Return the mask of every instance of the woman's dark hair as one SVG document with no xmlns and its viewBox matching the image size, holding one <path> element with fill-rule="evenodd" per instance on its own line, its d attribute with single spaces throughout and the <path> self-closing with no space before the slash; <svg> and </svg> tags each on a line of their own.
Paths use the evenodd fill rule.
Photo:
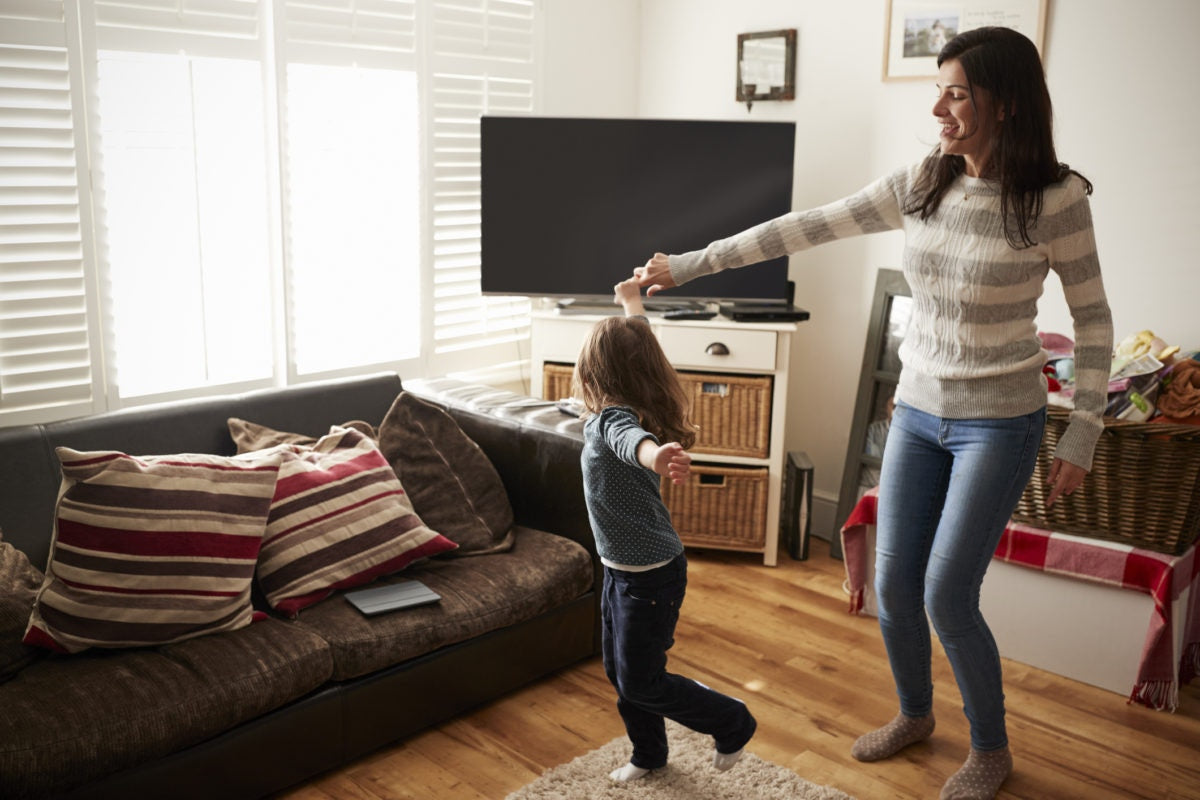
<svg viewBox="0 0 1200 800">
<path fill-rule="evenodd" d="M 696 428 L 689 419 L 689 402 L 674 370 L 648 324 L 641 318 L 611 316 L 597 323 L 586 338 L 575 368 L 572 392 L 582 399 L 588 412 L 596 414 L 609 405 L 630 406 L 638 416 L 643 428 L 657 437 L 660 443 L 677 442 L 685 449 L 692 447 L 696 439 Z"/>
<path fill-rule="evenodd" d="M 996 108 L 1004 109 L 1004 116 L 995 133 L 988 175 L 999 179 L 1006 240 L 1016 249 L 1034 245 L 1029 232 L 1041 212 L 1044 187 L 1059 182 L 1073 172 L 1084 180 L 1086 193 L 1091 194 L 1092 183 L 1057 159 L 1052 136 L 1052 106 L 1041 62 L 1034 43 L 1021 33 L 1004 27 L 981 27 L 957 35 L 944 46 L 937 58 L 938 67 L 948 60 L 958 60 L 966 76 L 974 105 L 974 92 L 977 87 L 988 91 Z M 924 161 L 903 212 L 918 213 L 924 220 L 936 211 L 949 185 L 966 170 L 963 156 L 942 154 L 938 146 Z"/>
</svg>

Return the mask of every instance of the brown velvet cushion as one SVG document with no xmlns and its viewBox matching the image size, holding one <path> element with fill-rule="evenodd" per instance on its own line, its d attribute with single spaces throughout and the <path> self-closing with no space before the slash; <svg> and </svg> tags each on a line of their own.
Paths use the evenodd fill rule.
<svg viewBox="0 0 1200 800">
<path fill-rule="evenodd" d="M 275 430 L 271 428 L 234 417 L 227 420 L 229 432 L 240 454 L 266 449 L 281 444 L 292 444 L 310 446 L 317 442 L 317 437 Z M 378 433 L 372 425 L 364 421 L 356 420 L 344 423 L 337 427 L 348 428 L 358 431 L 373 440 L 378 440 Z"/>
<path fill-rule="evenodd" d="M 44 579 L 44 575 L 30 564 L 25 554 L 0 539 L 0 684 L 8 680 L 46 651 L 22 643 L 22 638 L 34 605 L 35 596 Z"/>
<path fill-rule="evenodd" d="M 438 603 L 390 612 L 367 618 L 343 598 L 333 597 L 305 611 L 296 624 L 327 640 L 333 651 L 335 680 L 348 680 L 492 631 L 537 617 L 586 593 L 593 583 L 593 566 L 587 550 L 572 540 L 533 529 L 516 528 L 513 547 L 507 552 L 466 559 L 435 559 L 424 562 L 398 577 L 381 579 L 380 585 L 403 579 L 418 579 L 443 597 Z"/>
<path fill-rule="evenodd" d="M 401 391 L 379 428 L 379 446 L 412 499 L 414 508 L 425 523 L 460 546 L 452 555 L 475 555 L 507 551 L 512 545 L 511 531 L 514 521 L 513 512 L 502 482 L 494 466 L 479 446 L 465 434 L 454 419 L 442 409 L 406 392 Z"/>
<path fill-rule="evenodd" d="M 45 796 L 199 743 L 297 699 L 328 682 L 331 672 L 331 656 L 327 643 L 283 620 L 266 619 L 239 630 L 158 647 L 123 650 L 93 650 L 72 656 L 46 655 L 0 687 L 0 797 Z"/>
</svg>

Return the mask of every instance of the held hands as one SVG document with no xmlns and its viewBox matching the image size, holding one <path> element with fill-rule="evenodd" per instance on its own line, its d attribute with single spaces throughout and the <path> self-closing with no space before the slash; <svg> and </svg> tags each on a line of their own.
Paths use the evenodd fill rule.
<svg viewBox="0 0 1200 800">
<path fill-rule="evenodd" d="M 1046 502 L 1047 507 L 1051 507 L 1061 495 L 1071 495 L 1082 483 L 1088 471 L 1077 465 L 1055 458 L 1052 463 L 1046 483 L 1052 487 Z"/>
<path fill-rule="evenodd" d="M 647 296 L 653 296 L 658 292 L 676 286 L 669 268 L 668 255 L 661 253 L 656 253 L 642 266 L 634 269 L 634 276 L 639 286 L 647 287 Z"/>
<path fill-rule="evenodd" d="M 654 456 L 654 471 L 661 476 L 668 477 L 672 483 L 679 485 L 685 482 L 690 472 L 691 456 L 682 447 L 679 443 L 672 442 L 659 446 Z"/>
<path fill-rule="evenodd" d="M 635 277 L 631 277 L 614 285 L 614 302 L 622 306 L 626 315 L 644 314 L 644 308 L 640 293 L 640 287 Z"/>
</svg>

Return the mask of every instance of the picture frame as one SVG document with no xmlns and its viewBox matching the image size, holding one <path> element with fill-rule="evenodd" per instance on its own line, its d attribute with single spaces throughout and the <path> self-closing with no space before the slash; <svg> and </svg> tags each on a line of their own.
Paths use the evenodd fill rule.
<svg viewBox="0 0 1200 800">
<path fill-rule="evenodd" d="M 796 28 L 739 34 L 737 38 L 737 81 L 735 97 L 738 102 L 745 102 L 749 111 L 755 101 L 795 100 Z"/>
<path fill-rule="evenodd" d="M 911 290 L 900 269 L 878 269 L 865 343 L 860 378 L 838 500 L 835 535 L 831 537 L 830 553 L 833 558 L 842 559 L 841 539 L 836 533 L 845 522 L 863 494 L 878 483 L 884 442 L 890 422 L 893 395 L 899 380 L 900 364 L 898 353 L 907 331 L 912 312 Z"/>
<path fill-rule="evenodd" d="M 1002 26 L 1015 29 L 1030 38 L 1042 54 L 1048 0 L 888 0 L 885 28 L 883 71 L 883 81 L 927 79 L 938 76 L 936 58 L 943 44 L 959 33 L 985 26 Z"/>
</svg>

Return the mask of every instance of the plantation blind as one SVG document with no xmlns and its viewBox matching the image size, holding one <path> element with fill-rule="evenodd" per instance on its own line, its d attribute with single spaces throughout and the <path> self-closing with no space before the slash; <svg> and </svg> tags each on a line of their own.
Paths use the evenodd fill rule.
<svg viewBox="0 0 1200 800">
<path fill-rule="evenodd" d="M 260 44 L 263 33 L 263 4 L 256 0 L 94 0 L 97 49 L 120 51 L 163 52 L 174 48 L 194 54 L 255 59 L 261 55 Z"/>
<path fill-rule="evenodd" d="M 84 414 L 96 410 L 101 384 L 91 365 L 99 350 L 86 240 L 87 207 L 80 200 L 80 179 L 87 174 L 78 108 L 80 91 L 71 75 L 66 10 L 60 0 L 28 0 L 0 7 L 0 425 L 35 422 Z"/>
<path fill-rule="evenodd" d="M 446 0 L 435 4 L 431 26 L 431 183 L 433 310 L 434 348 L 440 363 L 451 367 L 478 359 L 480 348 L 494 352 L 488 357 L 493 363 L 510 358 L 514 350 L 505 344 L 528 337 L 530 304 L 526 298 L 486 297 L 480 293 L 480 156 L 479 119 L 482 114 L 515 115 L 533 113 L 536 60 L 536 9 L 533 0 Z M 466 358 L 454 359 L 453 352 L 474 351 Z"/>
<path fill-rule="evenodd" d="M 323 60 L 320 54 L 339 60 L 335 53 L 363 58 L 373 53 L 412 54 L 416 49 L 416 0 L 286 0 L 284 34 L 290 58 Z M 411 67 L 411 63 L 392 60 L 391 64 L 406 63 Z"/>
<path fill-rule="evenodd" d="M 282 187 L 291 374 L 305 376 L 371 367 L 411 369 L 421 355 L 420 261 L 420 109 L 417 86 L 417 3 L 412 0 L 286 0 L 279 47 L 283 183 Z M 353 347 L 330 331 L 353 331 Z"/>
</svg>

